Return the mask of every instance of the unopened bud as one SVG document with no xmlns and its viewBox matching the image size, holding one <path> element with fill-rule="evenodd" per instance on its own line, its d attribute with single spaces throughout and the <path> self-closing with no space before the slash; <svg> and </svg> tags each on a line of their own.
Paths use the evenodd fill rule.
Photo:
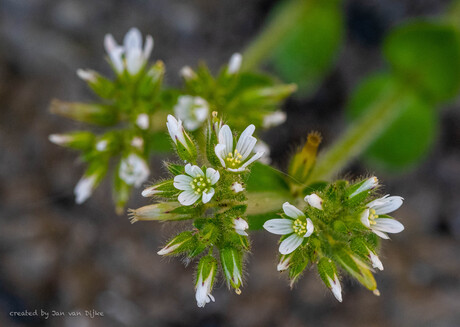
<svg viewBox="0 0 460 327">
<path fill-rule="evenodd" d="M 231 285 L 238 293 L 240 287 L 242 283 L 242 261 L 243 257 L 241 252 L 233 248 L 224 248 L 220 250 L 220 257 L 224 275 L 230 288 Z"/>
<path fill-rule="evenodd" d="M 179 119 L 178 121 L 173 115 L 168 115 L 167 122 L 166 124 L 171 138 L 175 144 L 177 152 L 180 158 L 185 161 L 189 163 L 195 163 L 197 156 L 197 152 L 196 147 L 194 143 L 190 137 L 185 131 L 182 125 L 182 121 Z"/>
<path fill-rule="evenodd" d="M 195 285 L 197 306 L 199 307 L 203 307 L 211 301 L 215 301 L 214 297 L 211 294 L 215 279 L 217 268 L 217 262 L 215 258 L 209 255 L 200 259 L 197 269 L 197 277 Z"/>
<path fill-rule="evenodd" d="M 72 119 L 88 123 L 104 126 L 109 126 L 113 125 L 118 122 L 118 116 L 115 110 L 111 107 L 107 105 L 94 104 L 76 103 L 65 102 L 58 100 L 53 100 L 50 107 L 50 112 Z"/>
<path fill-rule="evenodd" d="M 194 241 L 193 233 L 189 231 L 178 234 L 177 236 L 167 243 L 167 245 L 157 252 L 160 255 L 174 255 L 186 252 L 192 248 L 195 242 Z"/>
<path fill-rule="evenodd" d="M 351 187 L 351 190 L 355 190 L 349 195 L 349 199 L 363 192 L 365 192 L 373 189 L 377 187 L 378 185 L 378 181 L 377 177 L 374 176 L 361 182 Z"/>
<path fill-rule="evenodd" d="M 80 131 L 76 132 L 62 134 L 53 134 L 49 135 L 49 140 L 53 143 L 58 145 L 80 150 L 85 150 L 89 149 L 93 146 L 95 137 L 93 133 L 85 131 Z"/>
<path fill-rule="evenodd" d="M 177 193 L 177 189 L 173 186 L 173 180 L 168 180 L 154 185 L 147 188 L 142 191 L 142 197 L 162 196 L 166 196 L 171 195 L 175 193 Z"/>
<path fill-rule="evenodd" d="M 187 82 L 187 80 L 191 80 L 197 78 L 197 76 L 196 74 L 191 67 L 187 66 L 185 66 L 180 70 L 180 74 Z"/>
<path fill-rule="evenodd" d="M 323 201 L 317 194 L 313 193 L 311 194 L 306 196 L 304 199 L 309 205 L 317 209 L 322 210 L 323 210 L 322 203 L 323 205 Z"/>
<path fill-rule="evenodd" d="M 162 221 L 192 219 L 192 213 L 177 212 L 176 209 L 181 208 L 180 203 L 176 202 L 162 202 L 146 206 L 136 209 L 130 209 L 129 214 L 131 223 L 134 223 L 138 221 L 153 220 Z"/>
</svg>

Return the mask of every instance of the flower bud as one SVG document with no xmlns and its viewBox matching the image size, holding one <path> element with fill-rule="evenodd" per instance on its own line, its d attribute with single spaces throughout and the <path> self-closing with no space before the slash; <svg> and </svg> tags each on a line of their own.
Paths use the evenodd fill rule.
<svg viewBox="0 0 460 327">
<path fill-rule="evenodd" d="M 143 114 L 139 114 L 136 118 L 136 124 L 139 128 L 143 130 L 147 130 L 148 129 L 150 124 L 150 120 L 149 116 L 145 113 L 141 113 Z"/>
<path fill-rule="evenodd" d="M 363 192 L 365 192 L 374 189 L 378 186 L 378 181 L 377 177 L 373 176 L 373 177 L 367 179 L 356 184 L 349 188 L 352 193 L 349 196 L 349 198 L 353 198 L 355 196 Z"/>
<path fill-rule="evenodd" d="M 58 145 L 80 150 L 88 150 L 93 146 L 95 138 L 94 134 L 90 132 L 84 131 L 75 132 L 63 134 L 53 134 L 49 135 L 49 141 L 53 143 Z"/>
<path fill-rule="evenodd" d="M 115 109 L 108 105 L 92 104 L 64 102 L 56 99 L 51 102 L 50 111 L 55 114 L 56 114 L 72 119 L 83 122 L 104 126 L 110 126 L 115 124 L 120 120 Z"/>
<path fill-rule="evenodd" d="M 287 270 L 290 267 L 293 255 L 295 255 L 292 253 L 287 255 L 282 255 L 280 256 L 280 260 L 277 266 L 277 270 L 280 272 Z"/>
<path fill-rule="evenodd" d="M 233 222 L 233 227 L 238 234 L 244 236 L 248 236 L 247 232 L 245 230 L 249 228 L 249 226 L 247 222 L 243 218 L 239 217 L 238 218 L 234 218 L 232 222 Z"/>
<path fill-rule="evenodd" d="M 229 61 L 227 72 L 230 76 L 231 75 L 238 73 L 241 67 L 242 63 L 242 55 L 239 53 L 234 53 L 231 57 Z"/>
<path fill-rule="evenodd" d="M 142 197 L 163 196 L 169 196 L 174 194 L 177 193 L 177 189 L 175 188 L 173 184 L 173 180 L 166 180 L 168 181 L 161 182 L 147 188 L 142 191 Z"/>
<path fill-rule="evenodd" d="M 240 289 L 239 289 L 242 283 L 242 261 L 243 257 L 241 252 L 233 248 L 224 248 L 220 250 L 220 255 L 221 263 L 224 275 L 227 281 L 229 287 L 232 286 L 235 290 L 237 294 L 241 293 Z"/>
<path fill-rule="evenodd" d="M 335 265 L 330 258 L 322 257 L 319 261 L 317 266 L 318 272 L 321 278 L 325 284 L 332 292 L 336 299 L 340 302 L 342 302 L 341 285 L 337 275 L 336 269 Z"/>
<path fill-rule="evenodd" d="M 82 177 L 74 188 L 75 200 L 76 204 L 81 204 L 87 200 L 91 196 L 93 191 L 99 184 L 107 172 L 108 164 L 106 161 L 93 161 L 88 168 L 84 176 Z"/>
<path fill-rule="evenodd" d="M 184 66 L 180 71 L 180 74 L 186 81 L 196 79 L 197 77 L 196 73 L 194 72 L 192 68 L 188 66 Z"/>
<path fill-rule="evenodd" d="M 243 191 L 245 190 L 242 185 L 243 184 L 237 183 L 239 182 L 236 182 L 232 183 L 232 184 L 230 188 L 234 193 L 238 193 Z"/>
<path fill-rule="evenodd" d="M 199 262 L 197 269 L 197 277 L 195 285 L 197 306 L 199 307 L 203 307 L 212 300 L 214 303 L 215 299 L 211 294 L 215 279 L 217 268 L 217 262 L 215 258 L 209 255 L 202 258 Z"/>
<path fill-rule="evenodd" d="M 313 193 L 314 194 L 307 195 L 304 199 L 309 205 L 317 209 L 322 210 L 324 210 L 323 209 L 322 205 L 323 201 L 317 194 Z"/>
<path fill-rule="evenodd" d="M 292 158 L 290 163 L 288 172 L 293 178 L 301 183 L 306 182 L 316 162 L 317 150 L 322 139 L 320 134 L 317 132 L 312 132 L 308 134 L 307 140 L 303 148 L 295 154 Z"/>
<path fill-rule="evenodd" d="M 136 209 L 130 209 L 129 214 L 131 223 L 134 223 L 138 221 L 150 220 L 165 221 L 182 220 L 189 219 L 193 218 L 193 211 L 188 212 L 181 210 L 182 206 L 177 202 L 161 202 Z"/>
<path fill-rule="evenodd" d="M 167 243 L 167 245 L 157 252 L 160 255 L 175 255 L 180 254 L 186 252 L 190 250 L 194 247 L 195 243 L 194 237 L 192 231 L 186 231 L 177 235 L 177 236 Z"/>
<path fill-rule="evenodd" d="M 185 161 L 191 163 L 195 163 L 197 156 L 197 152 L 196 147 L 194 143 L 190 137 L 185 131 L 182 125 L 182 121 L 179 119 L 178 121 L 173 115 L 168 115 L 167 122 L 167 127 L 172 140 L 175 143 L 177 152 L 180 158 Z"/>
<path fill-rule="evenodd" d="M 335 253 L 335 257 L 337 261 L 341 266 L 345 270 L 351 275 L 355 278 L 364 286 L 370 290 L 375 290 L 377 286 L 374 278 L 367 265 L 363 262 L 357 257 L 351 254 L 345 249 L 337 249 L 337 252 Z"/>
<path fill-rule="evenodd" d="M 78 77 L 85 81 L 92 90 L 98 95 L 103 98 L 110 98 L 113 96 L 115 89 L 114 83 L 110 80 L 104 77 L 95 71 L 88 69 L 78 69 L 77 72 Z"/>
</svg>

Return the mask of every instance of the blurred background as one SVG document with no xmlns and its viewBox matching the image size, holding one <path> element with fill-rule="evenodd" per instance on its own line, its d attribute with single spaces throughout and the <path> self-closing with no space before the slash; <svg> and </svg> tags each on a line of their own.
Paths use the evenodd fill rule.
<svg viewBox="0 0 460 327">
<path fill-rule="evenodd" d="M 375 173 L 385 185 L 385 192 L 405 197 L 405 204 L 395 215 L 407 229 L 383 244 L 382 255 L 385 270 L 375 275 L 382 295 L 378 298 L 354 281 L 344 280 L 344 303 L 338 303 L 313 270 L 307 272 L 291 291 L 286 277 L 276 271 L 277 237 L 261 231 L 252 233 L 252 254 L 247 261 L 247 276 L 241 296 L 229 292 L 223 282 L 218 282 L 213 293 L 217 302 L 197 309 L 193 285 L 193 266 L 185 267 L 180 261 L 161 258 L 155 253 L 171 233 L 182 228 L 153 222 L 141 222 L 131 225 L 126 215 L 117 216 L 112 205 L 109 182 L 105 181 L 88 202 L 79 206 L 74 203 L 73 188 L 85 169 L 75 153 L 49 143 L 48 134 L 69 131 L 83 126 L 48 113 L 51 98 L 72 101 L 91 101 L 94 97 L 74 72 L 79 68 L 92 68 L 110 75 L 109 65 L 104 60 L 103 36 L 110 31 L 119 42 L 130 27 L 135 26 L 156 39 L 152 58 L 164 60 L 167 69 L 166 84 L 180 86 L 179 69 L 185 65 L 196 66 L 200 59 L 206 61 L 214 71 L 228 60 L 232 53 L 243 50 L 263 27 L 277 1 L 271 0 L 170 1 L 126 0 L 0 0 L 0 326 L 116 326 L 460 326 L 460 200 L 460 114 L 458 98 L 441 107 L 440 127 L 432 140 L 434 144 L 421 162 L 395 173 L 356 160 L 346 172 L 353 177 Z M 262 134 L 263 139 L 271 146 L 274 165 L 283 168 L 293 148 L 304 140 L 308 131 L 317 130 L 323 134 L 323 148 L 332 143 L 346 127 L 344 109 L 352 91 L 363 78 L 386 67 L 382 52 L 382 42 L 393 27 L 415 17 L 435 17 L 448 11 L 450 0 L 344 0 L 339 6 L 343 21 L 340 45 L 329 68 L 308 92 L 287 101 L 283 108 L 288 114 L 287 122 Z M 92 310 L 105 313 L 103 317 L 13 317 L 9 313 L 35 309 L 62 312 Z M 167 156 L 159 156 L 151 161 L 152 180 L 165 173 L 161 163 Z M 128 207 L 134 208 L 148 204 L 138 190 Z M 263 66 L 270 71 L 274 65 Z"/>
</svg>

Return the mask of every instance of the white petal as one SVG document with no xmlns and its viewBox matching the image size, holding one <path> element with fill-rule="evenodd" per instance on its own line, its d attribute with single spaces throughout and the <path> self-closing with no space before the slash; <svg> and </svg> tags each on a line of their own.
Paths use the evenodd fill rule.
<svg viewBox="0 0 460 327">
<path fill-rule="evenodd" d="M 168 115 L 167 119 L 167 123 L 166 123 L 168 131 L 172 140 L 173 140 L 175 144 L 177 144 L 177 140 L 176 136 L 178 127 L 178 122 L 174 116 L 170 115 Z"/>
<path fill-rule="evenodd" d="M 292 234 L 292 235 L 288 237 L 280 243 L 279 252 L 282 254 L 287 254 L 291 253 L 301 245 L 304 239 L 296 234 Z"/>
<path fill-rule="evenodd" d="M 380 237 L 384 239 L 390 239 L 386 233 L 376 230 L 372 230 L 373 234 L 374 233 Z"/>
<path fill-rule="evenodd" d="M 265 229 L 271 233 L 278 235 L 285 235 L 293 232 L 293 228 L 292 227 L 293 221 L 289 219 L 271 219 L 267 221 L 263 224 L 264 229 Z"/>
<path fill-rule="evenodd" d="M 116 72 L 121 73 L 124 71 L 124 65 L 122 57 L 123 51 L 123 49 L 121 48 L 116 48 L 112 50 L 114 51 L 109 52 L 110 61 L 111 61 L 113 66 L 116 71 Z"/>
<path fill-rule="evenodd" d="M 186 173 L 187 174 L 191 176 L 192 176 L 192 173 L 193 175 L 192 169 L 192 165 L 190 164 L 186 164 L 185 169 L 184 169 Z M 197 177 L 195 176 L 193 176 L 193 177 Z"/>
<path fill-rule="evenodd" d="M 132 75 L 136 75 L 140 70 L 143 66 L 145 62 L 142 53 L 141 49 L 133 49 L 126 54 L 126 63 L 128 72 Z"/>
<path fill-rule="evenodd" d="M 180 190 L 191 190 L 191 186 L 190 183 L 191 183 L 193 179 L 190 177 L 186 175 L 176 175 L 174 179 L 174 184 L 173 182 L 174 187 Z"/>
<path fill-rule="evenodd" d="M 331 290 L 336 299 L 340 302 L 342 302 L 342 291 L 340 282 L 338 279 L 337 275 L 335 275 L 333 281 L 329 276 L 328 279 L 330 284 Z"/>
<path fill-rule="evenodd" d="M 207 168 L 206 173 L 206 177 L 210 179 L 211 183 L 211 185 L 214 185 L 218 181 L 220 177 L 220 173 L 214 169 L 212 168 Z"/>
<path fill-rule="evenodd" d="M 376 212 L 377 215 L 386 214 L 392 212 L 396 210 L 401 206 L 403 202 L 403 198 L 399 196 L 391 196 L 386 198 L 380 203 L 375 204 L 371 207 L 369 203 L 369 207 L 373 208 Z"/>
<path fill-rule="evenodd" d="M 289 203 L 290 202 L 285 202 L 283 205 L 283 210 L 286 215 L 294 219 L 305 217 L 304 213 L 294 206 Z"/>
<path fill-rule="evenodd" d="M 200 194 L 196 194 L 192 191 L 191 190 L 189 191 L 185 191 L 181 193 L 178 197 L 178 200 L 182 205 L 187 206 L 194 204 L 199 198 L 200 196 Z"/>
<path fill-rule="evenodd" d="M 86 177 L 82 177 L 79 181 L 75 187 L 74 192 L 76 198 L 75 203 L 80 204 L 86 201 L 91 195 L 95 185 L 96 181 L 96 177 L 94 175 L 92 176 Z"/>
<path fill-rule="evenodd" d="M 264 154 L 264 152 L 258 152 L 253 156 L 240 167 L 243 170 L 249 165 L 253 162 L 257 160 L 263 156 Z"/>
<path fill-rule="evenodd" d="M 154 41 L 151 35 L 147 35 L 146 40 L 144 47 L 143 56 L 144 56 L 144 60 L 148 60 L 150 56 L 153 49 L 154 43 Z"/>
<path fill-rule="evenodd" d="M 252 151 L 257 141 L 252 135 L 253 134 L 255 130 L 255 125 L 251 124 L 243 131 L 238 140 L 236 148 L 241 155 L 243 156 L 243 160 L 247 158 Z"/>
<path fill-rule="evenodd" d="M 249 236 L 248 233 L 243 230 L 238 229 L 234 229 L 236 230 L 234 231 L 240 235 L 245 236 Z"/>
<path fill-rule="evenodd" d="M 303 237 L 305 238 L 310 236 L 314 231 L 314 226 L 310 218 L 307 218 L 307 231 L 305 235 Z"/>
<path fill-rule="evenodd" d="M 388 218 L 379 218 L 375 219 L 376 224 L 372 226 L 373 231 L 374 230 L 391 233 L 398 233 L 403 231 L 404 230 L 404 226 L 398 221 L 394 219 Z"/>
<path fill-rule="evenodd" d="M 194 165 L 191 167 L 191 171 L 190 175 L 193 177 L 205 176 L 204 175 L 204 174 L 201 168 L 196 165 Z"/>
<path fill-rule="evenodd" d="M 238 53 L 234 53 L 229 60 L 228 71 L 229 74 L 233 74 L 238 72 L 241 66 L 242 62 L 242 55 Z"/>
<path fill-rule="evenodd" d="M 350 195 L 349 198 L 351 198 L 360 193 L 374 188 L 378 186 L 378 181 L 377 177 L 373 176 L 374 177 L 369 178 Z"/>
<path fill-rule="evenodd" d="M 363 225 L 364 225 L 368 228 L 370 228 L 369 215 L 369 209 L 365 209 L 361 214 L 360 216 L 360 220 Z"/>
<path fill-rule="evenodd" d="M 112 35 L 110 34 L 106 34 L 104 40 L 104 46 L 106 51 L 110 56 L 110 54 L 114 49 L 119 48 L 119 46 Z"/>
<path fill-rule="evenodd" d="M 85 81 L 92 83 L 95 83 L 97 80 L 97 74 L 95 71 L 88 69 L 78 69 L 77 72 L 78 77 Z"/>
<path fill-rule="evenodd" d="M 225 146 L 225 155 L 229 155 L 227 154 L 233 152 L 233 135 L 228 125 L 224 125 L 220 130 L 218 140 L 219 138 L 219 144 L 224 144 Z"/>
<path fill-rule="evenodd" d="M 231 187 L 230 187 L 233 192 L 237 193 L 241 192 L 245 190 L 241 184 L 237 182 L 233 182 L 235 183 L 232 183 Z"/>
<path fill-rule="evenodd" d="M 202 195 L 202 202 L 204 203 L 208 203 L 212 198 L 215 193 L 215 189 L 214 188 L 210 188 L 209 192 L 203 192 Z"/>
<path fill-rule="evenodd" d="M 128 52 L 135 49 L 139 49 L 139 51 L 142 47 L 142 35 L 140 31 L 136 28 L 131 28 L 125 36 L 124 39 L 123 45 L 126 51 Z"/>
<path fill-rule="evenodd" d="M 377 268 L 382 271 L 384 270 L 383 265 L 381 261 L 377 255 L 376 255 L 371 251 L 369 251 L 369 256 L 372 263 L 373 268 Z"/>
<path fill-rule="evenodd" d="M 226 152 L 226 145 L 224 144 L 217 144 L 215 147 L 215 153 L 221 163 L 224 168 L 226 167 L 224 159 L 226 156 L 228 154 L 224 152 Z"/>
<path fill-rule="evenodd" d="M 147 114 L 143 113 L 144 114 L 139 114 L 136 119 L 136 125 L 140 128 L 144 130 L 148 129 L 149 125 L 149 117 Z"/>
</svg>

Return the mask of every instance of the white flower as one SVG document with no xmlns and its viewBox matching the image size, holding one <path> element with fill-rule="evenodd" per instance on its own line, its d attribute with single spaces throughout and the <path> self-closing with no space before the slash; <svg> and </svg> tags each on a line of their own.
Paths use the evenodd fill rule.
<svg viewBox="0 0 460 327">
<path fill-rule="evenodd" d="M 139 187 L 142 183 L 146 181 L 150 173 L 149 169 L 145 160 L 137 155 L 135 154 L 131 154 L 127 157 L 122 159 L 120 164 L 119 171 L 119 176 L 126 184 L 130 185 L 134 185 L 135 187 Z"/>
<path fill-rule="evenodd" d="M 108 145 L 108 141 L 107 139 L 103 139 L 99 141 L 96 144 L 96 150 L 100 152 L 102 152 L 106 150 Z"/>
<path fill-rule="evenodd" d="M 350 198 L 351 198 L 360 193 L 368 190 L 373 189 L 378 186 L 378 181 L 377 177 L 374 176 L 368 179 L 353 192 L 349 197 Z"/>
<path fill-rule="evenodd" d="M 259 161 L 262 163 L 267 165 L 271 163 L 270 153 L 270 149 L 268 145 L 264 142 L 260 140 L 258 140 L 254 148 L 254 152 L 258 153 L 259 152 L 263 152 L 263 154 Z"/>
<path fill-rule="evenodd" d="M 251 124 L 244 130 L 239 139 L 235 149 L 233 145 L 233 135 L 228 125 L 223 125 L 219 132 L 218 139 L 219 143 L 215 147 L 215 152 L 223 167 L 232 172 L 239 172 L 244 171 L 249 164 L 262 157 L 263 152 L 258 152 L 250 158 L 249 157 L 253 151 L 253 150 L 257 141 L 257 139 L 251 135 L 255 132 L 255 126 Z"/>
<path fill-rule="evenodd" d="M 313 223 L 310 219 L 305 217 L 304 213 L 294 206 L 286 202 L 283 205 L 284 212 L 288 218 L 277 219 L 273 219 L 266 221 L 263 227 L 268 231 L 274 234 L 281 235 L 290 235 L 282 241 L 279 248 L 279 252 L 285 255 L 292 252 L 303 243 L 304 238 L 308 237 L 313 233 L 314 229 Z"/>
<path fill-rule="evenodd" d="M 238 234 L 244 236 L 248 236 L 248 234 L 244 231 L 249 228 L 247 221 L 240 217 L 237 218 L 233 219 L 233 227 Z"/>
<path fill-rule="evenodd" d="M 369 257 L 372 263 L 373 268 L 377 268 L 382 271 L 384 270 L 383 265 L 381 261 L 377 255 L 371 251 L 369 249 Z"/>
<path fill-rule="evenodd" d="M 391 218 L 380 218 L 379 215 L 385 215 L 398 209 L 403 204 L 403 198 L 399 196 L 392 196 L 386 195 L 383 197 L 375 200 L 367 204 L 367 208 L 362 212 L 360 219 L 362 223 L 380 237 L 386 239 L 390 239 L 386 233 L 398 233 L 404 230 L 404 226 L 396 220 Z"/>
<path fill-rule="evenodd" d="M 104 42 L 105 48 L 109 56 L 111 62 L 115 70 L 120 74 L 127 70 L 129 74 L 136 75 L 147 62 L 153 48 L 153 39 L 149 34 L 146 38 L 144 48 L 142 48 L 142 36 L 140 32 L 137 28 L 131 28 L 125 36 L 124 41 L 122 46 L 118 45 L 111 34 L 106 34 Z"/>
<path fill-rule="evenodd" d="M 76 198 L 75 203 L 80 204 L 86 201 L 91 195 L 94 189 L 97 180 L 96 175 L 92 175 L 90 176 L 83 176 L 79 181 L 75 187 L 74 192 Z"/>
<path fill-rule="evenodd" d="M 263 121 L 263 125 L 261 125 L 265 128 L 268 128 L 280 125 L 286 121 L 286 113 L 281 111 L 276 111 L 272 113 L 265 116 L 264 115 Z"/>
<path fill-rule="evenodd" d="M 205 172 L 199 167 L 195 165 L 187 164 L 185 168 L 186 175 L 179 175 L 174 178 L 174 187 L 183 191 L 178 197 L 178 201 L 184 206 L 188 206 L 193 204 L 201 198 L 203 203 L 209 202 L 214 195 L 215 191 L 212 185 L 216 184 L 220 177 L 219 172 L 212 168 L 207 168 Z"/>
<path fill-rule="evenodd" d="M 230 188 L 233 192 L 237 193 L 241 192 L 245 190 L 240 183 L 236 182 L 232 183 L 232 184 Z"/>
<path fill-rule="evenodd" d="M 228 74 L 234 74 L 238 72 L 240 70 L 242 62 L 242 55 L 238 53 L 234 53 L 231 57 L 229 61 L 228 68 Z"/>
<path fill-rule="evenodd" d="M 141 137 L 135 136 L 137 137 L 133 137 L 130 144 L 135 148 L 136 148 L 142 151 L 144 146 L 144 141 L 142 137 Z"/>
<path fill-rule="evenodd" d="M 94 83 L 97 81 L 97 74 L 94 70 L 86 69 L 78 69 L 77 72 L 78 77 L 87 82 Z"/>
<path fill-rule="evenodd" d="M 196 296 L 197 306 L 199 307 L 203 307 L 212 300 L 214 302 L 215 302 L 215 298 L 211 295 L 211 289 L 213 277 L 212 273 L 209 274 L 207 278 L 203 281 L 203 277 L 201 273 L 200 273 L 196 288 Z"/>
<path fill-rule="evenodd" d="M 178 101 L 174 108 L 174 112 L 177 117 L 182 120 L 185 127 L 188 131 L 193 131 L 199 128 L 208 117 L 209 110 L 209 106 L 206 100 L 198 96 L 194 97 L 188 95 L 178 96 Z"/>
<path fill-rule="evenodd" d="M 336 274 L 335 273 L 333 281 L 328 275 L 328 281 L 330 285 L 331 290 L 336 299 L 340 302 L 342 302 L 342 290 L 340 282 Z"/>
<path fill-rule="evenodd" d="M 323 209 L 322 205 L 323 201 L 318 195 L 313 193 L 314 194 L 307 195 L 304 199 L 309 205 L 320 210 L 324 210 Z"/>
<path fill-rule="evenodd" d="M 70 135 L 66 134 L 50 134 L 48 138 L 50 142 L 51 142 L 57 145 L 65 145 L 72 141 L 73 141 L 74 138 Z"/>
<path fill-rule="evenodd" d="M 136 125 L 140 128 L 144 130 L 148 129 L 149 127 L 149 117 L 147 114 L 143 113 L 144 114 L 139 114 L 136 119 Z"/>
</svg>

